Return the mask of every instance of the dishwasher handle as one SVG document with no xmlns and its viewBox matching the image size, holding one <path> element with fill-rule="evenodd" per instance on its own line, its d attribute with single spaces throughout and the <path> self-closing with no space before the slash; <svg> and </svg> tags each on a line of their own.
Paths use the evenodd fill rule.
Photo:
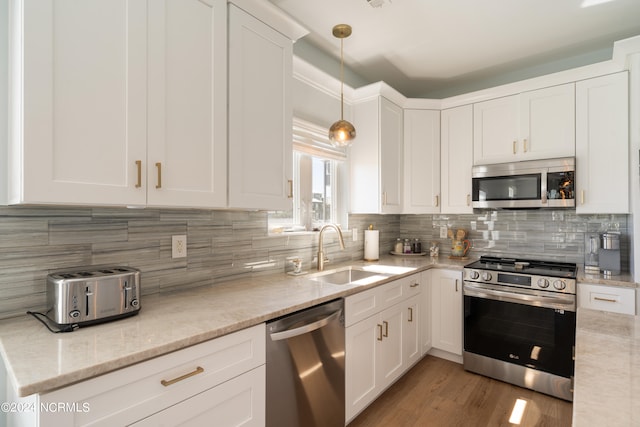
<svg viewBox="0 0 640 427">
<path fill-rule="evenodd" d="M 275 341 L 287 339 L 308 333 L 321 328 L 325 326 L 329 323 L 337 318 L 339 318 L 342 312 L 342 308 L 333 313 L 321 319 L 309 324 L 291 329 L 273 333 L 270 334 L 271 339 Z"/>
</svg>

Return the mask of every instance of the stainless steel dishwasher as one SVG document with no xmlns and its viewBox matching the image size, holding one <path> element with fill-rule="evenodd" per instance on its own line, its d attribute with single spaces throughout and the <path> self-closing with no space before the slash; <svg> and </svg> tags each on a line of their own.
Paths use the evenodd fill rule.
<svg viewBox="0 0 640 427">
<path fill-rule="evenodd" d="M 340 299 L 291 314 L 267 323 L 266 350 L 266 427 L 328 427 L 345 425 L 345 353 L 344 302 Z"/>
</svg>

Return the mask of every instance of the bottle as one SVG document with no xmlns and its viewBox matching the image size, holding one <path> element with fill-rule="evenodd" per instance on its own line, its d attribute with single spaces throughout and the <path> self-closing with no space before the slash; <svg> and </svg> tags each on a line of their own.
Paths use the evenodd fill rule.
<svg viewBox="0 0 640 427">
<path fill-rule="evenodd" d="M 397 238 L 394 248 L 394 252 L 397 254 L 399 254 L 403 253 L 403 244 L 400 238 Z"/>
<path fill-rule="evenodd" d="M 412 244 L 412 252 L 416 254 L 420 254 L 422 251 L 421 243 L 419 238 L 415 238 Z"/>
<path fill-rule="evenodd" d="M 411 253 L 411 246 L 410 242 L 408 238 L 407 237 L 404 241 L 403 251 L 405 254 L 410 253 Z"/>
</svg>

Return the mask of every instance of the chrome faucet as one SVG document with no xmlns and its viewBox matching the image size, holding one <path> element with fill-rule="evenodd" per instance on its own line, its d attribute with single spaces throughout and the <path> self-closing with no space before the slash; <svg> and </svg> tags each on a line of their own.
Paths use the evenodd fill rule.
<svg viewBox="0 0 640 427">
<path fill-rule="evenodd" d="M 340 245 L 341 249 L 344 250 L 345 248 L 342 232 L 338 226 L 334 224 L 325 224 L 321 229 L 319 235 L 319 240 L 317 258 L 317 267 L 318 271 L 324 271 L 324 264 L 325 260 L 323 248 L 323 235 L 324 231 L 328 228 L 333 228 L 337 231 Z"/>
</svg>

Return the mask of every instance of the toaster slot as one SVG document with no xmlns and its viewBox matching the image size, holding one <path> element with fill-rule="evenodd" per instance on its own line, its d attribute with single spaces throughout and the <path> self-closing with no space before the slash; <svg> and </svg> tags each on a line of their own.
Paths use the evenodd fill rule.
<svg viewBox="0 0 640 427">
<path fill-rule="evenodd" d="M 132 288 L 127 280 L 124 280 L 123 286 L 124 298 L 124 308 L 125 310 L 129 308 L 130 290 L 131 292 Z"/>
<path fill-rule="evenodd" d="M 90 298 L 93 294 L 94 293 L 90 290 L 89 286 L 86 286 L 85 289 L 85 315 L 87 319 L 89 315 L 90 299 Z"/>
</svg>

